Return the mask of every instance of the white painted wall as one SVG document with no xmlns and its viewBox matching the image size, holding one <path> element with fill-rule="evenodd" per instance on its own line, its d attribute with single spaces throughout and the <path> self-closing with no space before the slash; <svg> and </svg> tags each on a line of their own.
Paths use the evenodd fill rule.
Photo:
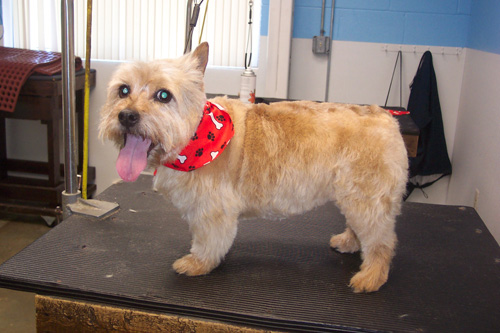
<svg viewBox="0 0 500 333">
<path fill-rule="evenodd" d="M 479 214 L 496 240 L 500 243 L 500 173 L 498 167 L 500 163 L 500 110 L 498 99 L 500 92 L 500 55 L 469 49 L 467 55 L 464 72 L 463 87 L 462 85 L 459 111 L 452 162 L 454 168 L 448 195 L 448 203 L 455 204 L 473 206 L 476 188 L 479 192 L 476 209 Z"/>
<path fill-rule="evenodd" d="M 118 150 L 110 141 L 102 142 L 98 137 L 98 127 L 100 118 L 99 114 L 102 106 L 105 102 L 107 93 L 107 85 L 113 73 L 121 62 L 113 61 L 93 61 L 91 67 L 96 69 L 97 75 L 96 86 L 91 91 L 89 105 L 89 165 L 96 167 L 96 175 L 97 193 L 101 192 L 120 179 L 115 168 L 116 159 L 118 155 Z"/>
</svg>

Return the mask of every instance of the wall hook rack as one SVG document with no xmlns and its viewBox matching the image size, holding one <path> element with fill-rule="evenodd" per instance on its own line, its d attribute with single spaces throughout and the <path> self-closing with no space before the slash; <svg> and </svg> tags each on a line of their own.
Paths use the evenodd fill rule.
<svg viewBox="0 0 500 333">
<path fill-rule="evenodd" d="M 426 51 L 430 51 L 434 54 L 449 55 L 453 55 L 460 56 L 463 52 L 463 48 L 459 47 L 448 47 L 436 46 L 414 45 L 410 45 L 388 44 L 382 44 L 382 51 L 387 52 L 400 52 L 407 53 L 422 54 Z"/>
</svg>

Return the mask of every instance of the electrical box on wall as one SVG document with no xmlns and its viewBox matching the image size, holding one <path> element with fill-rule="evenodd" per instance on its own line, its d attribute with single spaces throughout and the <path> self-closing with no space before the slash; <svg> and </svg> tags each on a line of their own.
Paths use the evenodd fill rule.
<svg viewBox="0 0 500 333">
<path fill-rule="evenodd" d="M 318 54 L 325 54 L 329 53 L 330 49 L 330 38 L 327 36 L 314 36 L 313 39 L 312 49 L 313 53 Z"/>
</svg>

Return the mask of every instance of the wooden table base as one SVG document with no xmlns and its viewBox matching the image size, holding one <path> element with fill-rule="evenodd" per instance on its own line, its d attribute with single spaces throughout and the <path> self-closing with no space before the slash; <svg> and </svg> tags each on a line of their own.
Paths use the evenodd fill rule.
<svg viewBox="0 0 500 333">
<path fill-rule="evenodd" d="M 248 333 L 271 332 L 216 322 L 176 316 L 121 308 L 47 296 L 36 295 L 35 299 L 36 307 L 36 320 L 37 332 L 145 332 L 151 333 L 160 332 L 225 332 Z"/>
</svg>

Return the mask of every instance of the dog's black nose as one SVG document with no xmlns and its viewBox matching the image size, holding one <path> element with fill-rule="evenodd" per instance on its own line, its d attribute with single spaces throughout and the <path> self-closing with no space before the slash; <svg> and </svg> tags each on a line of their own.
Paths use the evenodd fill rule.
<svg viewBox="0 0 500 333">
<path fill-rule="evenodd" d="M 134 126 L 138 123 L 140 119 L 140 115 L 137 111 L 131 110 L 126 109 L 121 111 L 118 116 L 120 123 L 127 128 L 133 127 Z"/>
</svg>

